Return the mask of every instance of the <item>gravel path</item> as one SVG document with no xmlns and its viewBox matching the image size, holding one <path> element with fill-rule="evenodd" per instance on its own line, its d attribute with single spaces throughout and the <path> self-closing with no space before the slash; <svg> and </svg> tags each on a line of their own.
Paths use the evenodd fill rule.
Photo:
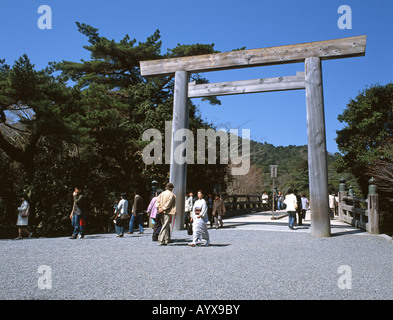
<svg viewBox="0 0 393 320">
<path fill-rule="evenodd" d="M 289 232 L 284 221 L 267 223 L 257 219 L 257 214 L 224 220 L 225 227 L 219 230 L 209 229 L 212 246 L 208 247 L 201 245 L 194 248 L 187 246 L 190 239 L 185 230 L 173 233 L 173 243 L 167 246 L 160 246 L 151 240 L 151 229 L 146 229 L 143 235 L 127 235 L 123 238 L 116 238 L 114 234 L 86 235 L 85 239 L 70 240 L 66 237 L 0 241 L 1 271 L 0 299 L 146 299 L 171 300 L 194 299 L 196 295 L 205 300 L 233 300 L 294 299 L 298 300 L 319 299 L 393 299 L 393 243 L 384 237 L 371 235 L 337 225 L 331 238 L 317 238 L 310 235 L 307 222 L 304 228 Z M 340 290 L 339 283 L 343 277 L 346 288 Z M 45 276 L 51 276 L 51 282 L 41 282 Z M 45 270 L 39 272 L 40 265 Z"/>
</svg>

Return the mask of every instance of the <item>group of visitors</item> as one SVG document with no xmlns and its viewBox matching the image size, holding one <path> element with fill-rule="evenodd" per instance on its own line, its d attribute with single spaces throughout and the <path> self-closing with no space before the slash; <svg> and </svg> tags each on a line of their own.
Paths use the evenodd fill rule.
<svg viewBox="0 0 393 320">
<path fill-rule="evenodd" d="M 210 227 L 213 228 L 213 224 L 216 229 L 223 227 L 223 223 L 222 216 L 225 215 L 226 210 L 223 199 L 221 198 L 219 194 L 215 194 L 213 200 L 213 196 L 210 192 L 206 198 L 205 198 L 202 190 L 197 191 L 201 193 L 203 198 L 206 203 L 207 209 L 207 213 L 206 224 L 210 223 Z M 197 200 L 199 200 L 199 194 L 195 199 L 193 191 L 187 191 L 186 195 L 185 204 L 185 226 L 186 230 L 189 226 L 191 221 L 191 213 L 193 210 L 194 205 Z"/>
<path fill-rule="evenodd" d="M 139 234 L 144 234 L 143 221 L 143 198 L 139 194 L 139 190 L 135 188 L 134 192 L 134 196 L 133 205 L 131 209 L 131 217 L 128 210 L 129 206 L 129 202 L 127 199 L 127 193 L 121 193 L 121 199 L 118 204 L 114 204 L 114 214 L 112 218 L 115 225 L 115 229 L 118 237 L 123 237 L 126 229 L 128 226 L 128 230 L 127 234 L 133 234 L 134 230 L 134 225 L 136 221 L 139 226 Z"/>
<path fill-rule="evenodd" d="M 193 239 L 189 246 L 195 247 L 198 241 L 204 240 L 206 246 L 210 246 L 210 240 L 207 228 L 208 223 L 210 222 L 210 226 L 213 227 L 213 221 L 216 229 L 223 226 L 222 216 L 224 215 L 226 211 L 224 203 L 221 197 L 216 193 L 213 200 L 212 194 L 208 195 L 207 199 L 204 198 L 204 194 L 202 190 L 198 190 L 197 195 L 197 199 L 194 199 L 194 195 L 193 192 L 187 192 L 185 202 L 185 224 L 186 228 L 192 228 Z"/>
<path fill-rule="evenodd" d="M 210 220 L 212 226 L 213 219 L 217 229 L 223 226 L 222 217 L 225 213 L 225 208 L 223 200 L 217 195 L 213 201 L 210 194 L 206 202 L 202 189 L 198 191 L 196 200 L 192 192 L 188 192 L 185 201 L 185 224 L 187 228 L 192 226 L 193 241 L 188 245 L 195 247 L 198 241 L 204 240 L 206 246 L 210 246 L 210 240 L 207 225 Z M 174 220 L 176 213 L 176 197 L 173 192 L 174 186 L 172 183 L 167 183 L 165 192 L 160 189 L 156 191 L 147 208 L 147 213 L 154 224 L 152 240 L 157 242 L 161 245 L 166 245 L 170 242 L 171 224 Z M 113 220 L 116 226 L 117 237 L 123 237 L 128 221 L 128 202 L 126 199 L 126 194 L 122 194 L 120 202 L 116 205 Z M 138 219 L 139 225 L 139 234 L 143 234 L 143 200 L 139 194 L 138 190 L 134 190 L 134 203 L 132 209 L 132 215 L 128 226 L 129 230 L 126 234 L 132 234 L 134 226 L 135 219 Z"/>
<path fill-rule="evenodd" d="M 153 231 L 153 241 L 160 241 L 161 244 L 165 245 L 170 236 L 167 234 L 170 224 L 170 216 L 175 214 L 175 196 L 172 192 L 174 187 L 172 183 L 168 183 L 164 192 L 160 189 L 156 192 L 149 205 L 147 211 L 150 216 L 153 220 L 155 224 Z M 112 217 L 116 232 L 118 237 L 123 237 L 126 229 L 128 226 L 128 230 L 127 234 L 134 234 L 134 224 L 138 222 L 139 230 L 138 234 L 144 234 L 144 203 L 143 199 L 140 195 L 138 189 L 134 189 L 134 195 L 133 204 L 131 208 L 131 216 L 128 214 L 129 203 L 126 193 L 122 193 L 120 202 L 114 205 L 114 214 Z"/>
<path fill-rule="evenodd" d="M 298 193 L 297 189 L 293 189 L 289 188 L 287 193 L 283 202 L 286 206 L 286 210 L 288 214 L 289 219 L 288 220 L 288 225 L 291 230 L 293 230 L 295 225 L 301 226 L 303 225 L 303 221 L 306 217 L 306 212 L 309 207 L 309 202 L 304 192 L 301 196 Z M 296 222 L 296 213 L 298 218 Z"/>
<path fill-rule="evenodd" d="M 288 212 L 289 220 L 289 228 L 293 230 L 295 225 L 302 226 L 304 221 L 306 217 L 306 212 L 309 207 L 309 201 L 307 198 L 305 192 L 300 195 L 298 194 L 298 190 L 289 188 L 285 197 L 281 191 L 273 195 L 273 200 L 277 211 L 284 210 L 284 209 Z M 266 211 L 268 207 L 269 198 L 266 191 L 262 194 L 262 206 L 264 211 Z"/>
<path fill-rule="evenodd" d="M 71 223 L 73 227 L 73 233 L 71 237 L 73 239 L 80 238 L 84 238 L 85 229 L 86 223 L 86 199 L 84 196 L 80 187 L 75 187 L 73 194 L 73 205 L 72 210 L 70 215 Z M 30 211 L 30 206 L 27 195 L 22 195 L 21 198 L 22 203 L 20 207 L 18 207 L 18 214 L 17 221 L 16 225 L 18 229 L 18 235 L 17 240 L 22 239 L 23 234 L 26 234 L 28 238 L 32 237 L 33 233 L 28 230 Z"/>
<path fill-rule="evenodd" d="M 70 215 L 71 223 L 73 227 L 73 233 L 70 239 L 84 238 L 86 222 L 86 212 L 87 200 L 83 194 L 82 190 L 79 186 L 74 189 L 73 196 L 73 205 L 72 210 Z M 30 206 L 27 195 L 21 195 L 21 202 L 22 200 L 21 206 L 17 208 L 18 210 L 18 214 L 17 221 L 16 225 L 18 229 L 18 237 L 15 239 L 19 240 L 23 238 L 23 234 L 26 234 L 28 238 L 32 237 L 33 233 L 28 230 L 30 211 Z"/>
<path fill-rule="evenodd" d="M 217 229 L 223 226 L 222 218 L 226 211 L 223 199 L 217 194 L 209 194 L 206 199 L 202 190 L 198 190 L 196 199 L 193 192 L 187 192 L 185 200 L 185 228 L 191 230 L 189 234 L 193 235 L 192 241 L 189 245 L 195 247 L 198 241 L 204 240 L 207 247 L 211 244 L 207 227 L 208 223 Z M 164 191 L 158 189 L 148 205 L 147 212 L 154 224 L 152 240 L 158 241 L 160 245 L 167 245 L 170 240 L 170 226 L 176 213 L 176 197 L 173 191 L 174 187 L 173 183 L 168 183 Z M 123 237 L 128 226 L 128 234 L 133 234 L 136 221 L 139 226 L 139 234 L 144 234 L 144 221 L 143 217 L 144 203 L 138 189 L 135 189 L 133 203 L 130 217 L 129 212 L 129 202 L 125 193 L 121 193 L 121 200 L 114 205 L 114 214 L 111 219 L 115 225 L 117 237 Z M 286 210 L 289 216 L 288 225 L 291 230 L 296 226 L 302 226 L 310 204 L 305 193 L 298 195 L 298 190 L 289 188 L 285 198 L 281 191 L 276 194 L 273 200 L 277 199 L 277 210 Z M 73 193 L 73 205 L 70 217 L 73 228 L 73 233 L 70 239 L 84 238 L 85 233 L 87 200 L 80 187 L 76 187 Z M 33 235 L 28 229 L 28 220 L 30 212 L 30 206 L 25 195 L 21 197 L 22 203 L 19 209 L 17 224 L 19 240 L 25 233 L 29 238 Z M 329 197 L 329 204 L 331 211 L 331 218 L 333 218 L 337 201 L 332 193 Z M 262 197 L 263 210 L 267 210 L 268 196 L 265 191 Z"/>
<path fill-rule="evenodd" d="M 276 211 L 284 210 L 284 196 L 280 190 L 277 194 L 273 194 L 273 196 L 271 208 L 273 211 L 273 203 L 274 205 L 275 212 Z M 261 198 L 262 200 L 262 205 L 263 211 L 267 211 L 269 208 L 269 196 L 266 191 L 264 191 Z"/>
<path fill-rule="evenodd" d="M 186 226 L 192 226 L 192 231 L 193 239 L 189 246 L 196 246 L 197 242 L 204 240 L 206 246 L 210 246 L 210 240 L 207 225 L 209 220 L 212 228 L 214 220 L 215 228 L 223 227 L 222 217 L 225 213 L 225 208 L 223 200 L 217 194 L 213 200 L 211 193 L 205 201 L 203 190 L 198 190 L 197 197 L 195 200 L 192 192 L 187 193 L 186 200 L 185 215 Z M 170 226 L 176 213 L 176 197 L 173 192 L 174 186 L 172 183 L 168 183 L 164 191 L 158 189 L 148 205 L 147 212 L 154 224 L 152 239 L 154 241 L 158 241 L 160 245 L 167 245 L 170 241 Z M 144 206 L 143 198 L 139 195 L 139 190 L 135 188 L 134 195 L 133 204 L 131 208 L 131 217 L 129 214 L 129 201 L 126 193 L 122 193 L 120 201 L 114 204 L 114 210 L 111 220 L 115 224 L 116 237 L 122 238 L 128 227 L 127 234 L 133 234 L 134 230 L 134 224 L 137 222 L 139 226 L 139 234 L 144 234 L 144 222 L 143 218 Z M 73 227 L 73 232 L 70 239 L 83 239 L 85 235 L 86 220 L 87 214 L 87 199 L 83 193 L 82 189 L 78 185 L 73 192 L 73 204 L 70 216 L 71 224 Z M 19 234 L 17 239 L 22 239 L 24 232 L 30 238 L 33 233 L 28 231 L 28 220 L 30 212 L 30 206 L 27 200 L 27 195 L 21 197 L 22 203 L 18 210 L 18 214 L 17 225 Z"/>
</svg>

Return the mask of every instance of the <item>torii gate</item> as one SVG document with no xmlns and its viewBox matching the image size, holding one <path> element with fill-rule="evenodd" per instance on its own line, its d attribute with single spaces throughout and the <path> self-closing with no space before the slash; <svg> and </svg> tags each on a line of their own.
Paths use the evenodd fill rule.
<svg viewBox="0 0 393 320">
<path fill-rule="evenodd" d="M 188 105 L 188 98 L 276 91 L 306 89 L 307 121 L 310 204 L 312 214 L 311 231 L 312 236 L 325 237 L 331 236 L 328 197 L 328 181 L 327 160 L 322 73 L 322 61 L 326 60 L 361 56 L 365 55 L 367 36 L 362 36 L 315 42 L 291 45 L 203 55 L 146 61 L 140 61 L 141 75 L 146 77 L 153 76 L 175 75 L 174 100 L 172 127 L 171 163 L 170 168 L 170 181 L 175 185 L 177 216 L 174 231 L 183 229 L 185 201 L 187 163 L 178 164 L 173 161 L 174 151 L 181 142 L 174 140 L 174 133 L 180 129 L 188 129 L 189 110 Z M 190 73 L 194 73 L 281 64 L 298 63 L 305 62 L 305 72 L 298 72 L 296 76 L 205 84 L 189 83 Z"/>
</svg>

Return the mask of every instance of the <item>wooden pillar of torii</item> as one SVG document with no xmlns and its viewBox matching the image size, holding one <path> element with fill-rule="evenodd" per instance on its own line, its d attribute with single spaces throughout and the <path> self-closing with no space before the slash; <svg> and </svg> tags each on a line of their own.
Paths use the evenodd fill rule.
<svg viewBox="0 0 393 320">
<path fill-rule="evenodd" d="M 175 186 L 175 193 L 177 197 L 177 217 L 174 231 L 183 229 L 186 185 L 187 163 L 179 164 L 174 161 L 174 155 L 177 145 L 181 143 L 174 138 L 174 134 L 180 129 L 188 129 L 188 99 L 202 97 L 302 89 L 306 90 L 309 177 L 311 216 L 311 235 L 321 237 L 330 237 L 330 224 L 328 198 L 328 183 L 324 105 L 322 78 L 322 61 L 327 60 L 361 56 L 365 55 L 367 36 L 362 36 L 355 37 L 266 48 L 176 58 L 145 61 L 140 61 L 141 75 L 145 77 L 169 75 L 175 76 L 174 100 L 172 134 L 170 180 Z M 305 72 L 299 72 L 294 76 L 205 84 L 189 83 L 189 75 L 193 73 L 280 64 L 299 63 L 305 63 Z"/>
</svg>

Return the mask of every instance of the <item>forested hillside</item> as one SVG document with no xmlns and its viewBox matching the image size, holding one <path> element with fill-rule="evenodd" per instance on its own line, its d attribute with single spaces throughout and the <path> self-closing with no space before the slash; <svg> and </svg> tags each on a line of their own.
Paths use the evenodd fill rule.
<svg viewBox="0 0 393 320">
<path fill-rule="evenodd" d="M 251 141 L 251 165 L 257 167 L 252 170 L 256 171 L 260 170 L 260 178 L 263 182 L 259 185 L 269 193 L 272 188 L 272 179 L 270 176 L 270 165 L 278 165 L 278 175 L 275 183 L 279 191 L 285 192 L 288 188 L 295 188 L 302 192 L 308 193 L 309 188 L 308 175 L 308 149 L 307 145 L 301 146 L 296 146 L 292 145 L 286 146 L 275 146 L 266 142 L 263 143 Z M 357 190 L 357 183 L 351 174 L 347 173 L 337 173 L 337 163 L 341 156 L 338 152 L 337 154 L 328 154 L 329 187 L 333 192 L 337 192 L 340 178 L 343 177 Z"/>
</svg>

